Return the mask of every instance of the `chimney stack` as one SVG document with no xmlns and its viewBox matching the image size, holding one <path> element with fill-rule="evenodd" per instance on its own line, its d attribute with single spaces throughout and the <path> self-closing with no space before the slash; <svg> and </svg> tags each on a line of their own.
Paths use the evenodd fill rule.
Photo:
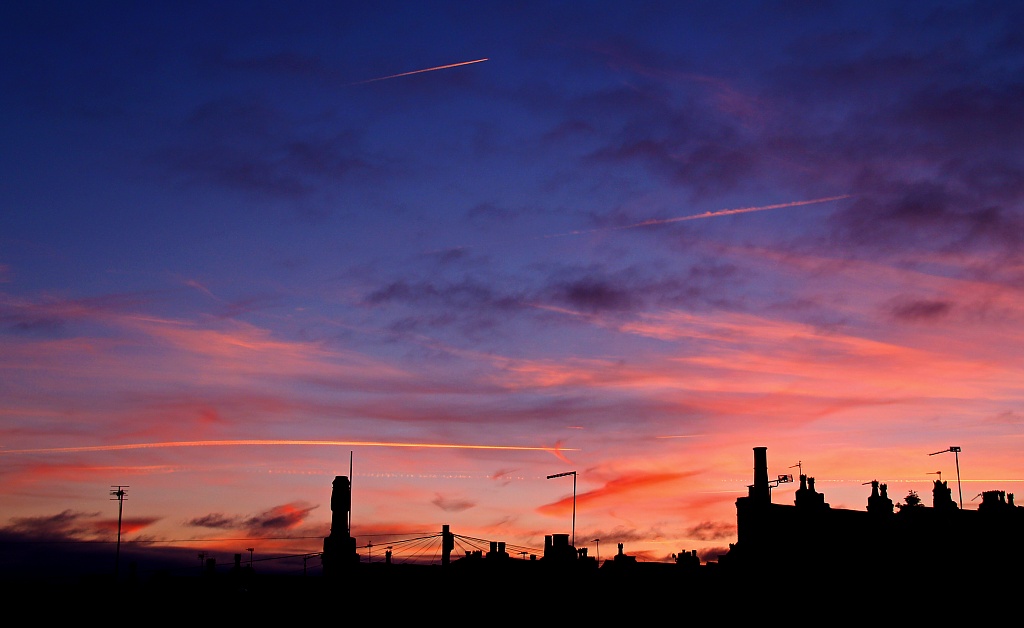
<svg viewBox="0 0 1024 628">
<path fill-rule="evenodd" d="M 750 490 L 750 495 L 755 503 L 769 504 L 771 500 L 767 466 L 766 447 L 753 447 L 754 455 L 754 483 Z"/>
</svg>

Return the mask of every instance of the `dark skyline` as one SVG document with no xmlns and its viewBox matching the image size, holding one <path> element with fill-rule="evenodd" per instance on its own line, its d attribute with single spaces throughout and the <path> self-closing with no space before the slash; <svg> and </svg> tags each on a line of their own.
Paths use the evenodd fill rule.
<svg viewBox="0 0 1024 628">
<path fill-rule="evenodd" d="M 227 565 L 203 553 L 198 568 L 159 562 L 155 554 L 138 555 L 139 563 L 113 574 L 94 555 L 91 570 L 74 561 L 83 557 L 69 550 L 62 559 L 55 552 L 49 572 L 10 571 L 10 557 L 26 548 L 3 544 L 8 567 L 1 572 L 0 589 L 19 598 L 62 600 L 53 616 L 79 616 L 86 601 L 104 596 L 120 598 L 124 610 L 147 612 L 170 605 L 164 620 L 180 617 L 183 601 L 191 613 L 229 610 L 238 604 L 255 605 L 264 617 L 301 608 L 374 615 L 400 622 L 421 615 L 424 605 L 450 607 L 460 618 L 497 612 L 511 604 L 535 604 L 531 615 L 574 619 L 624 617 L 641 621 L 666 603 L 682 606 L 688 618 L 764 617 L 764 600 L 779 597 L 795 605 L 789 615 L 860 612 L 888 619 L 910 612 L 914 618 L 1007 618 L 1020 580 L 1015 568 L 1024 557 L 1024 508 L 1016 506 L 1013 494 L 988 490 L 977 510 L 960 510 L 947 481 L 934 480 L 931 499 L 919 502 L 910 494 L 902 504 L 888 497 L 886 484 L 872 481 L 865 509 L 834 509 L 815 487 L 815 478 L 801 474 L 792 503 L 776 503 L 771 489 L 793 481 L 784 474 L 770 479 L 767 447 L 754 447 L 753 474 L 746 495 L 735 500 L 738 539 L 725 553 L 703 563 L 694 552 L 681 552 L 670 562 L 645 562 L 625 552 L 622 543 L 603 560 L 570 543 L 570 534 L 546 535 L 542 554 L 520 558 L 502 541 L 460 538 L 444 525 L 442 549 L 430 562 L 410 563 L 392 559 L 391 547 L 375 562 L 348 532 L 351 500 L 349 477 L 337 476 L 332 484 L 332 531 L 322 547 L 318 569 L 286 570 L 238 552 Z M 462 552 L 466 541 L 483 543 L 485 548 Z M 863 591 L 870 591 L 870 605 L 856 606 Z M 942 589 L 951 589 L 955 597 L 941 597 Z"/>
</svg>

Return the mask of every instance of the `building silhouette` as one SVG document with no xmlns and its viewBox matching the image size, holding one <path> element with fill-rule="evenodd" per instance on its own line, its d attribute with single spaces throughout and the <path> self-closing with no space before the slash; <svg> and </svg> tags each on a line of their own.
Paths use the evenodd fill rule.
<svg viewBox="0 0 1024 628">
<path fill-rule="evenodd" d="M 910 578 L 924 578 L 971 587 L 1012 586 L 1024 564 L 1024 509 L 1015 505 L 1013 493 L 989 491 L 982 493 L 982 502 L 976 510 L 960 510 L 946 481 L 933 481 L 931 506 L 920 503 L 895 504 L 889 496 L 887 484 L 872 480 L 865 510 L 832 508 L 815 486 L 815 478 L 801 473 L 792 505 L 772 502 L 772 488 L 793 480 L 790 474 L 769 479 L 766 447 L 754 447 L 753 481 L 746 496 L 736 499 L 737 539 L 725 554 L 702 565 L 695 550 L 678 552 L 672 562 L 644 562 L 626 554 L 621 542 L 616 555 L 601 565 L 583 548 L 572 547 L 567 534 L 546 535 L 543 556 L 520 559 L 510 555 L 502 542 L 490 541 L 490 552 L 476 550 L 453 559 L 454 536 L 445 524 L 441 567 L 465 577 L 462 587 L 480 582 L 515 583 L 520 577 L 535 585 L 569 575 L 589 587 L 599 587 L 610 581 L 617 587 L 666 585 L 696 587 L 716 585 L 737 587 L 772 581 L 805 582 L 804 586 L 872 583 L 873 587 L 907 583 Z M 354 583 L 362 578 L 386 575 L 382 569 L 370 576 L 356 551 L 356 543 L 347 525 L 350 483 L 341 475 L 334 481 L 332 535 L 324 540 L 323 573 Z"/>
<path fill-rule="evenodd" d="M 1013 503 L 1013 493 L 986 491 L 977 510 L 961 510 L 953 499 L 946 481 L 937 480 L 933 483 L 931 507 L 910 502 L 897 507 L 888 496 L 886 484 L 873 481 L 865 510 L 834 509 L 814 487 L 814 478 L 800 474 L 800 486 L 791 505 L 772 503 L 766 448 L 757 446 L 754 450 L 754 481 L 745 497 L 737 498 L 737 540 L 719 562 L 730 574 L 750 580 L 756 578 L 780 578 L 826 586 L 833 584 L 881 587 L 908 586 L 920 580 L 983 593 L 1021 586 L 1020 572 L 1024 564 L 1024 510 Z"/>
<path fill-rule="evenodd" d="M 489 541 L 487 550 L 477 549 L 454 555 L 457 537 L 446 524 L 441 530 L 441 564 L 394 563 L 389 548 L 377 562 L 362 559 L 351 531 L 351 484 L 349 476 L 336 476 L 332 485 L 330 534 L 323 539 L 322 572 L 314 577 L 277 576 L 256 571 L 235 553 L 233 568 L 220 572 L 213 558 L 201 553 L 202 577 L 154 579 L 145 586 L 133 581 L 132 595 L 141 604 L 158 605 L 169 599 L 187 600 L 193 608 L 215 608 L 244 599 L 270 605 L 326 608 L 337 617 L 349 617 L 355 608 L 373 607 L 385 616 L 403 617 L 417 609 L 457 600 L 459 617 L 496 618 L 512 600 L 542 600 L 547 619 L 638 622 L 627 610 L 662 600 L 674 608 L 685 607 L 688 619 L 720 620 L 724 612 L 733 617 L 758 615 L 773 596 L 795 596 L 794 608 L 806 612 L 824 600 L 870 599 L 870 615 L 876 618 L 925 614 L 941 619 L 952 598 L 940 593 L 954 590 L 956 599 L 977 601 L 990 611 L 1017 597 L 1024 582 L 1024 508 L 1015 505 L 1013 493 L 985 491 L 977 510 L 961 510 L 945 481 L 934 481 L 930 503 L 893 503 L 885 483 L 872 480 L 865 510 L 833 508 L 815 486 L 815 478 L 802 474 L 790 505 L 772 502 L 772 489 L 793 479 L 791 475 L 768 476 L 767 447 L 754 447 L 753 482 L 736 502 L 737 537 L 726 553 L 702 563 L 695 550 L 682 550 L 669 561 L 642 561 L 628 555 L 620 542 L 616 554 L 600 563 L 583 548 L 574 548 L 567 533 L 546 535 L 542 554 L 516 557 L 502 541 Z M 68 600 L 105 595 L 112 582 L 106 579 L 52 593 Z M 29 587 L 28 583 L 10 579 L 0 585 L 14 599 Z M 925 608 L 906 608 L 901 599 L 919 592 L 928 602 Z"/>
</svg>

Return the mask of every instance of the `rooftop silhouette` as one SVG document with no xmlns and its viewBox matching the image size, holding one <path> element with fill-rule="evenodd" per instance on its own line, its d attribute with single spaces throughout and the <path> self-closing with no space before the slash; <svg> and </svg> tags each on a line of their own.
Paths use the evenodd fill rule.
<svg viewBox="0 0 1024 628">
<path fill-rule="evenodd" d="M 375 563 L 358 554 L 357 539 L 351 535 L 351 484 L 347 476 L 336 476 L 331 491 L 332 526 L 319 555 L 323 570 L 313 577 L 276 576 L 253 569 L 251 548 L 247 565 L 237 553 L 230 570 L 218 570 L 214 558 L 205 558 L 203 577 L 157 578 L 143 584 L 129 578 L 82 581 L 60 592 L 63 599 L 117 593 L 130 595 L 139 602 L 182 598 L 195 605 L 216 605 L 244 599 L 269 604 L 321 604 L 344 599 L 350 604 L 383 603 L 394 597 L 425 605 L 454 596 L 468 600 L 465 611 L 492 612 L 501 597 L 636 600 L 661 596 L 724 604 L 744 596 L 766 595 L 775 588 L 801 591 L 808 596 L 867 589 L 892 597 L 926 586 L 954 586 L 959 595 L 988 596 L 1008 595 L 1019 588 L 1024 546 L 1024 508 L 1014 505 L 1014 494 L 989 490 L 976 510 L 961 510 L 946 480 L 934 480 L 930 507 L 911 491 L 902 505 L 894 503 L 885 484 L 873 480 L 864 510 L 833 509 L 815 487 L 815 478 L 800 473 L 793 504 L 773 504 L 770 489 L 793 479 L 785 473 L 769 481 L 766 447 L 754 447 L 753 481 L 746 496 L 736 499 L 737 539 L 726 553 L 702 564 L 695 550 L 678 552 L 672 562 L 645 562 L 628 555 L 620 542 L 614 555 L 600 563 L 586 548 L 573 547 L 568 534 L 547 534 L 542 554 L 510 553 L 502 541 L 490 541 L 488 550 L 471 550 L 455 556 L 456 536 L 447 525 L 443 526 L 441 564 L 396 564 L 389 547 Z M 8 594 L 28 589 L 29 584 L 13 578 L 2 585 Z"/>
</svg>

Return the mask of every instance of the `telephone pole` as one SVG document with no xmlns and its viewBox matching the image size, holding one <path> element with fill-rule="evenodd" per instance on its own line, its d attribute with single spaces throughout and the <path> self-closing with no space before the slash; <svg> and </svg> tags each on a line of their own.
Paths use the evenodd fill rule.
<svg viewBox="0 0 1024 628">
<path fill-rule="evenodd" d="M 121 538 L 122 517 L 123 507 L 123 501 L 126 493 L 124 489 L 129 486 L 117 485 L 112 485 L 111 488 L 116 489 L 109 492 L 111 496 L 119 502 L 118 511 L 118 526 L 116 552 L 115 565 L 115 582 L 119 577 L 119 554 Z"/>
</svg>

